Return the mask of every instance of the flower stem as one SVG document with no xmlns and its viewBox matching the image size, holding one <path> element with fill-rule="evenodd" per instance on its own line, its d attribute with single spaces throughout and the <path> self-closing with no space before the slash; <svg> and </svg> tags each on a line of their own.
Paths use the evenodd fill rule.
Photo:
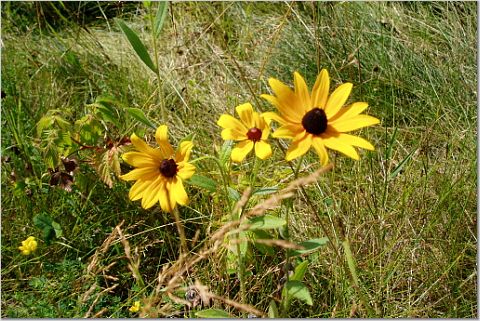
<svg viewBox="0 0 480 321">
<path fill-rule="evenodd" d="M 175 207 L 173 211 L 173 216 L 174 214 L 175 221 L 180 238 L 181 244 L 180 253 L 188 253 L 188 247 L 187 245 L 185 233 L 183 225 L 180 219 L 180 214 L 178 208 L 179 207 Z"/>
</svg>

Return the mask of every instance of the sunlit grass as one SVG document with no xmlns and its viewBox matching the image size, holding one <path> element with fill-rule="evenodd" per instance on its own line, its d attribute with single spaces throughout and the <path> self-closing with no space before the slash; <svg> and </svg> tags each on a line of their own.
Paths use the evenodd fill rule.
<svg viewBox="0 0 480 321">
<path fill-rule="evenodd" d="M 314 303 L 312 307 L 300 302 L 290 306 L 290 316 L 319 317 L 476 317 L 476 260 L 476 121 L 476 3 L 252 3 L 173 3 L 157 43 L 162 82 L 140 61 L 113 20 L 100 17 L 81 28 L 79 23 L 63 21 L 50 30 L 35 13 L 35 8 L 2 3 L 2 147 L 2 317 L 136 317 L 129 309 L 139 300 L 144 309 L 149 295 L 158 286 L 158 273 L 177 274 L 179 240 L 174 220 L 157 206 L 147 211 L 128 199 L 129 184 L 116 179 L 110 190 L 87 162 L 81 162 L 72 193 L 51 186 L 35 125 L 49 110 L 59 109 L 65 119 L 72 122 L 91 112 L 86 105 L 102 95 L 111 95 L 125 106 L 140 108 L 155 125 L 161 125 L 161 103 L 165 105 L 172 145 L 192 133 L 195 146 L 192 159 L 222 154 L 221 129 L 216 123 L 221 114 L 234 114 L 236 106 L 249 101 L 260 112 L 275 110 L 259 96 L 269 91 L 267 79 L 273 77 L 291 85 L 294 70 L 302 74 L 311 88 L 320 69 L 329 69 L 333 88 L 346 81 L 355 84 L 349 102 L 368 101 L 368 113 L 380 119 L 381 124 L 358 132 L 376 147 L 375 152 L 360 151 L 361 161 L 355 161 L 334 153 L 329 154 L 334 167 L 273 212 L 283 217 L 291 201 L 289 232 L 292 243 L 325 236 L 319 224 L 323 223 L 338 242 L 338 253 L 329 245 L 308 256 L 309 265 L 304 279 Z M 209 253 L 213 234 L 231 219 L 223 189 L 215 191 L 188 185 L 189 205 L 180 209 L 192 253 L 203 253 L 202 259 L 184 275 L 184 287 L 199 282 L 220 297 L 240 302 L 240 285 L 235 274 L 228 274 L 224 247 Z M 274 253 L 264 255 L 255 248 L 245 260 L 246 304 L 266 313 L 271 299 L 280 297 L 285 257 L 282 247 L 273 247 Z M 257 176 L 261 188 L 284 188 L 295 178 L 280 149 L 272 144 L 273 156 L 263 162 Z M 116 13 L 151 47 L 146 9 L 139 3 Z M 240 196 L 248 186 L 252 157 L 230 168 L 230 177 Z M 64 234 L 45 244 L 42 231 L 32 218 L 46 214 L 60 225 Z M 154 130 L 129 119 L 118 133 L 111 125 L 106 132 L 113 137 L 129 136 L 133 132 L 153 138 Z M 158 316 L 192 316 L 181 303 L 164 296 Z M 196 162 L 197 173 L 220 183 L 223 179 L 214 160 L 206 159 Z M 299 177 L 307 176 L 319 168 L 317 154 L 309 152 L 298 167 Z M 35 252 L 26 257 L 17 249 L 28 236 L 35 236 L 39 244 Z M 341 242 L 348 238 L 358 278 L 353 281 Z M 215 298 L 213 306 L 240 317 L 243 311 Z M 144 284 L 140 287 L 128 265 L 137 260 Z M 254 195 L 246 207 L 252 207 L 271 195 Z M 122 222 L 123 241 L 116 228 Z M 279 142 L 286 151 L 289 141 Z M 308 200 L 318 209 L 312 212 Z M 126 254 L 126 239 L 131 252 Z M 122 173 L 129 172 L 124 163 Z"/>
</svg>

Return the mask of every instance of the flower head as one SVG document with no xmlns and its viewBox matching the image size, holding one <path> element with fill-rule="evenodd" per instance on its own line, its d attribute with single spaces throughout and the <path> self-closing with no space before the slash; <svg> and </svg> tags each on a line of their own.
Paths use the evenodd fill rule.
<svg viewBox="0 0 480 321">
<path fill-rule="evenodd" d="M 322 165 L 328 164 L 328 157 L 327 148 L 338 151 L 358 161 L 359 156 L 354 147 L 360 147 L 369 150 L 374 150 L 373 145 L 364 139 L 345 133 L 379 123 L 378 119 L 368 115 L 361 114 L 369 105 L 364 102 L 356 102 L 347 107 L 343 107 L 349 96 L 353 85 L 349 83 L 341 84 L 329 96 L 330 82 L 327 70 L 323 69 L 318 76 L 310 94 L 308 87 L 300 73 L 294 72 L 294 91 L 277 79 L 269 78 L 269 84 L 275 96 L 265 94 L 261 96 L 275 106 L 281 115 L 271 112 L 263 114 L 265 118 L 276 120 L 282 125 L 272 134 L 273 137 L 292 139 L 292 143 L 286 153 L 286 161 L 292 160 L 303 155 L 313 146 L 320 158 Z"/>
<path fill-rule="evenodd" d="M 230 115 L 225 114 L 220 117 L 217 124 L 223 128 L 221 135 L 224 140 L 230 140 L 239 141 L 236 147 L 232 149 L 231 158 L 234 162 L 241 162 L 253 148 L 255 151 L 255 155 L 262 160 L 266 159 L 271 156 L 272 152 L 270 145 L 266 141 L 270 133 L 269 120 L 264 119 L 263 114 L 261 115 L 253 111 L 252 105 L 249 102 L 236 107 L 236 111 L 241 119 L 239 120 Z"/>
<path fill-rule="evenodd" d="M 138 312 L 140 309 L 140 305 L 141 307 L 140 301 L 135 301 L 133 305 L 129 308 L 129 311 L 133 313 Z"/>
<path fill-rule="evenodd" d="M 137 168 L 120 177 L 125 181 L 136 180 L 135 184 L 130 188 L 129 197 L 132 201 L 142 199 L 142 207 L 147 209 L 159 202 L 162 210 L 171 213 L 177 204 L 186 205 L 188 201 L 188 197 L 183 186 L 183 181 L 191 177 L 195 171 L 195 167 L 188 162 L 193 144 L 191 141 L 185 141 L 181 143 L 179 149 L 175 152 L 168 141 L 167 126 L 163 125 L 156 130 L 155 138 L 160 148 L 153 148 L 146 144 L 144 141 L 134 134 L 131 135 L 131 142 L 137 151 L 125 153 L 122 157 L 127 163 Z"/>
<path fill-rule="evenodd" d="M 37 247 L 37 242 L 33 236 L 30 236 L 25 240 L 21 242 L 22 245 L 18 248 L 21 252 L 24 255 L 28 255 L 35 251 Z"/>
</svg>

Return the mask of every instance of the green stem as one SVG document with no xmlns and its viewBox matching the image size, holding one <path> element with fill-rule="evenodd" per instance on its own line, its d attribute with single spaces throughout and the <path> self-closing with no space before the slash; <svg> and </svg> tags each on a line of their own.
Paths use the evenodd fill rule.
<svg viewBox="0 0 480 321">
<path fill-rule="evenodd" d="M 175 207 L 173 211 L 173 216 L 174 214 L 175 221 L 180 238 L 181 244 L 180 253 L 188 253 L 188 247 L 187 245 L 185 233 L 183 225 L 180 219 L 180 214 L 178 208 L 179 207 Z"/>
<path fill-rule="evenodd" d="M 155 31 L 155 24 L 154 19 L 155 19 L 152 6 L 150 6 L 150 12 L 149 16 L 151 25 L 151 34 L 153 46 L 156 71 L 158 91 L 162 123 L 166 123 L 167 122 L 167 118 L 164 104 L 163 93 L 163 89 L 161 83 L 161 78 L 159 65 L 158 58 L 157 43 L 155 34 L 154 29 Z"/>
</svg>

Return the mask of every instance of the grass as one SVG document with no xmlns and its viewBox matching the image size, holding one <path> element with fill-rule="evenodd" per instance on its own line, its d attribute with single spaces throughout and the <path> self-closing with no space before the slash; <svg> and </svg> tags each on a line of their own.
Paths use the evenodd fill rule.
<svg viewBox="0 0 480 321">
<path fill-rule="evenodd" d="M 328 68 L 334 86 L 347 81 L 355 84 L 349 101 L 368 101 L 368 114 L 380 118 L 382 124 L 363 130 L 358 134 L 375 144 L 376 152 L 363 152 L 358 162 L 330 152 L 335 168 L 291 198 L 289 238 L 295 242 L 326 236 L 318 224 L 326 225 L 339 249 L 339 256 L 328 245 L 294 263 L 310 262 L 304 280 L 315 303 L 311 306 L 296 300 L 290 307 L 290 317 L 398 317 L 477 318 L 476 126 L 477 122 L 476 3 L 372 3 L 346 2 L 324 3 L 249 3 L 231 2 L 173 3 L 157 44 L 163 95 L 159 101 L 156 78 L 137 57 L 111 16 L 121 17 L 151 47 L 146 11 L 141 3 L 130 4 L 123 9 L 105 7 L 106 15 L 92 6 L 98 18 L 91 21 L 68 19 L 79 8 L 69 7 L 59 13 L 67 18 L 62 24 L 34 5 L 6 2 L 2 4 L 2 133 L 2 317 L 135 317 L 128 309 L 135 300 L 142 300 L 144 316 L 193 316 L 199 305 L 190 310 L 172 295 L 184 298 L 186 287 L 199 282 L 220 298 L 211 299 L 211 307 L 227 311 L 233 316 L 247 315 L 229 301 L 240 302 L 240 286 L 235 274 L 227 274 L 226 248 L 213 235 L 229 220 L 228 206 L 234 206 L 219 187 L 215 192 L 189 185 L 190 204 L 180 210 L 193 255 L 184 259 L 178 257 L 179 240 L 173 218 L 156 208 L 145 210 L 127 197 L 130 184 L 116 179 L 111 189 L 103 183 L 86 159 L 82 161 L 71 193 L 49 186 L 44 142 L 36 133 L 36 124 L 49 110 L 58 109 L 65 120 L 72 122 L 92 112 L 88 105 L 101 95 L 111 95 L 124 106 L 140 108 L 154 124 L 160 124 L 160 104 L 167 106 L 169 131 L 174 143 L 194 132 L 194 158 L 221 153 L 220 128 L 215 124 L 221 114 L 234 112 L 234 107 L 249 100 L 261 112 L 273 109 L 258 96 L 269 91 L 267 80 L 272 76 L 292 85 L 293 70 L 303 74 L 311 88 L 319 70 Z M 245 259 L 247 303 L 266 314 L 271 298 L 279 299 L 286 253 L 278 246 L 271 255 L 253 247 Z M 272 158 L 264 162 L 257 176 L 261 186 L 284 188 L 294 177 L 278 148 Z M 145 133 L 151 137 L 154 131 L 129 118 L 118 127 L 110 125 L 104 132 L 113 138 Z M 32 218 L 40 214 L 47 215 L 60 225 L 64 234 L 47 244 Z M 248 185 L 249 162 L 231 168 L 232 186 L 240 195 Z M 197 173 L 220 182 L 222 178 L 213 160 L 197 161 Z M 30 234 L 40 240 L 36 254 L 23 257 L 17 248 Z M 318 156 L 310 151 L 303 159 L 299 176 L 306 176 L 318 168 Z M 347 239 L 358 275 L 353 280 L 342 244 Z M 180 273 L 183 277 L 172 293 L 166 290 L 168 281 Z M 203 259 L 182 274 L 182 266 L 198 256 Z M 137 264 L 144 285 L 133 277 L 132 267 Z M 255 196 L 246 207 L 262 202 L 267 196 Z M 270 212 L 283 217 L 285 205 Z M 316 212 L 309 209 L 305 196 L 315 204 Z M 281 238 L 281 231 L 273 230 L 269 233 Z M 149 296 L 159 286 L 162 294 Z M 129 169 L 122 164 L 122 174 Z"/>
</svg>

